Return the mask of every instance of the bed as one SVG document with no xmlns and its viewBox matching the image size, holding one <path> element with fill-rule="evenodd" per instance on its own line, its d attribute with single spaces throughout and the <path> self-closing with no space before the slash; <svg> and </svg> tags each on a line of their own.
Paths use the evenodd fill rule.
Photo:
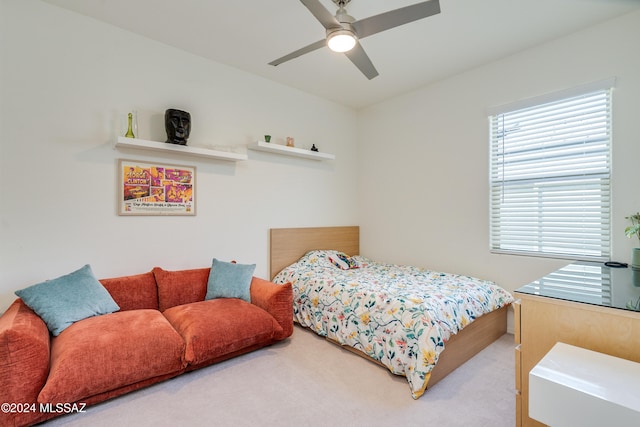
<svg viewBox="0 0 640 427">
<path fill-rule="evenodd" d="M 490 282 L 464 276 L 435 272 L 408 266 L 396 266 L 373 261 L 359 255 L 359 226 L 342 227 L 276 228 L 270 230 L 270 275 L 275 283 L 292 282 L 294 289 L 294 311 L 296 324 L 327 338 L 331 342 L 389 369 L 393 373 L 407 377 L 413 399 L 419 398 L 425 391 L 505 333 L 507 308 L 513 300 L 510 293 Z M 423 284 L 413 284 L 412 280 L 426 278 L 459 292 L 462 287 L 458 282 L 488 293 L 478 296 L 456 294 L 442 297 L 428 297 L 414 291 Z M 456 301 L 464 299 L 477 307 L 458 306 Z M 444 316 L 438 317 L 434 307 L 443 308 Z M 395 276 L 395 280 L 381 279 L 380 274 Z M 425 289 L 428 295 L 433 295 L 429 284 Z M 381 287 L 371 291 L 372 282 Z"/>
</svg>

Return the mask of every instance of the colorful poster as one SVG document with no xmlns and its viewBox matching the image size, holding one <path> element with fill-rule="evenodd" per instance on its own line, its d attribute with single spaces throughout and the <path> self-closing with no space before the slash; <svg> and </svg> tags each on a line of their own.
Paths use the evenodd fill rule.
<svg viewBox="0 0 640 427">
<path fill-rule="evenodd" d="M 119 196 L 119 215 L 195 215 L 195 167 L 166 165 L 125 160 L 119 160 L 120 187 Z"/>
</svg>

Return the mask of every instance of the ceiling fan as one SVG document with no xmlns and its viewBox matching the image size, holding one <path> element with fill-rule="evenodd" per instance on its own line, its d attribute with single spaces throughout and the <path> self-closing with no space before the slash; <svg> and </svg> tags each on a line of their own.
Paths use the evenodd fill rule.
<svg viewBox="0 0 640 427">
<path fill-rule="evenodd" d="M 345 7 L 349 4 L 351 0 L 331 0 L 339 7 L 334 17 L 318 0 L 300 0 L 326 29 L 326 38 L 318 41 L 284 56 L 269 63 L 269 65 L 276 66 L 307 53 L 317 50 L 327 45 L 331 50 L 344 53 L 359 70 L 370 80 L 379 74 L 358 40 L 383 31 L 434 15 L 440 13 L 439 0 L 430 0 L 397 9 L 360 20 L 356 20 L 348 14 Z"/>
</svg>

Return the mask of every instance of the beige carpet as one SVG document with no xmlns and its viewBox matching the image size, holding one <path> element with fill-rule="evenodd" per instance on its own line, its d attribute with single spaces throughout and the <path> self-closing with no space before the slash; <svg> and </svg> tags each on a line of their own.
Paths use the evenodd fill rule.
<svg viewBox="0 0 640 427">
<path fill-rule="evenodd" d="M 197 371 L 170 380 L 89 408 L 83 413 L 65 416 L 45 423 L 45 427 L 62 426 L 324 426 L 485 426 L 490 427 L 511 426 L 515 425 L 514 354 L 513 335 L 505 335 L 425 393 L 419 400 L 412 400 L 408 384 L 404 378 L 393 375 L 383 368 L 332 344 L 296 326 L 293 336 L 285 342 Z"/>
</svg>

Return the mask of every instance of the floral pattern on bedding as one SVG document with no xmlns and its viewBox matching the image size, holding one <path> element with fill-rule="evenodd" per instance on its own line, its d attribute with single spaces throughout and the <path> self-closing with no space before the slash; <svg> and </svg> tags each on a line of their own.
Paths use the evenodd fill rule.
<svg viewBox="0 0 640 427">
<path fill-rule="evenodd" d="M 297 322 L 321 335 L 358 349 L 386 366 L 395 374 L 406 376 L 414 399 L 420 397 L 426 388 L 430 374 L 450 337 L 480 316 L 513 302 L 512 295 L 492 282 L 460 275 L 436 272 L 415 267 L 381 263 L 358 256 L 352 257 L 360 268 L 341 269 L 332 262 L 336 257 L 337 251 L 311 251 L 295 263 L 281 271 L 274 279 L 275 283 L 292 283 L 294 295 L 294 317 Z"/>
</svg>

